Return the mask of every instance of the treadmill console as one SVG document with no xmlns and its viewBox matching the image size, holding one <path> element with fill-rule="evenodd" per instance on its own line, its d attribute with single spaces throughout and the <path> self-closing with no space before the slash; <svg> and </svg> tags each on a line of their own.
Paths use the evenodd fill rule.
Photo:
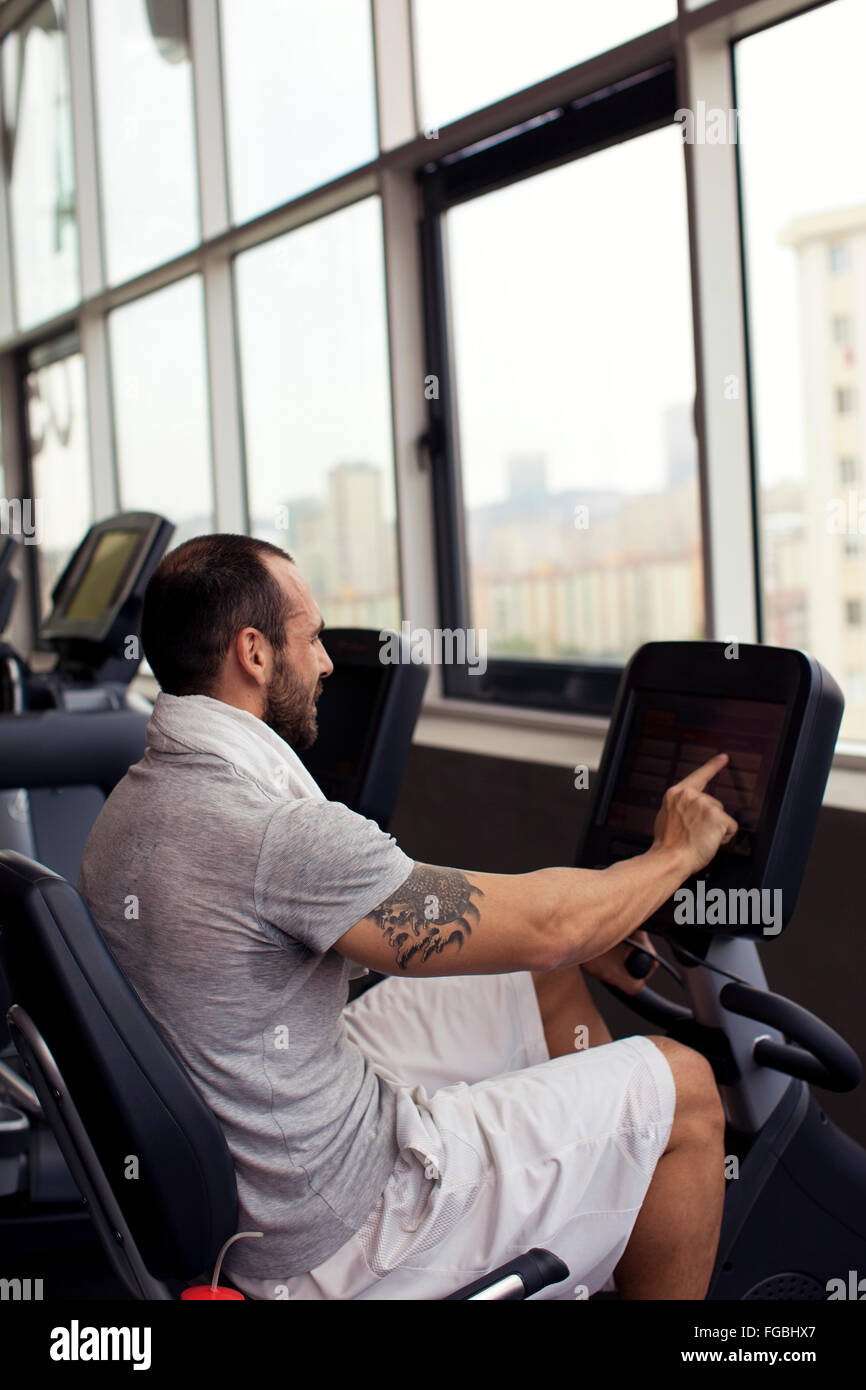
<svg viewBox="0 0 866 1390">
<path fill-rule="evenodd" d="M 791 920 L 832 760 L 843 708 L 842 694 L 829 673 L 814 659 L 794 649 L 714 642 L 649 642 L 637 651 L 623 674 L 577 860 L 578 867 L 599 868 L 646 851 L 652 842 L 654 821 L 666 789 L 721 752 L 729 754 L 728 765 L 706 786 L 740 826 L 736 837 L 646 923 L 655 930 L 674 931 L 685 924 L 712 933 L 760 938 L 776 935 Z"/>
<path fill-rule="evenodd" d="M 168 545 L 175 528 L 158 514 L 128 511 L 92 525 L 52 590 L 52 609 L 39 630 L 39 640 L 57 653 L 57 664 L 52 675 L 65 690 L 77 684 L 112 683 L 125 687 L 133 678 L 140 664 L 139 645 L 141 614 L 146 586 Z"/>
</svg>

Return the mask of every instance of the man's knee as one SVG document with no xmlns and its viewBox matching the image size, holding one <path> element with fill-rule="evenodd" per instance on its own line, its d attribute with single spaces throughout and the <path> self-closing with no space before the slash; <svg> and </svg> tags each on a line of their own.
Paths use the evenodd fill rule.
<svg viewBox="0 0 866 1390">
<path fill-rule="evenodd" d="M 689 1138 L 713 1142 L 723 1134 L 725 1120 L 723 1107 L 711 1065 L 703 1055 L 692 1048 L 668 1038 L 652 1035 L 648 1038 L 663 1053 L 672 1071 L 676 1092 L 676 1107 L 671 1136 L 671 1143 Z"/>
</svg>

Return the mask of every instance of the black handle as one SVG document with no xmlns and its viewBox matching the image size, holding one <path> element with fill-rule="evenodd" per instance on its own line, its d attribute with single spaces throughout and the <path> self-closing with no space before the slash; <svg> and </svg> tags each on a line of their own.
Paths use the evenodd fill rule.
<svg viewBox="0 0 866 1390">
<path fill-rule="evenodd" d="M 636 947 L 629 954 L 625 962 L 625 967 L 628 973 L 635 979 L 642 979 L 647 977 L 653 967 L 653 957 L 649 952 Z"/>
<path fill-rule="evenodd" d="M 719 993 L 720 1003 L 729 1011 L 777 1029 L 793 1041 L 794 1046 L 762 1038 L 754 1045 L 753 1056 L 759 1064 L 807 1081 L 829 1090 L 840 1092 L 852 1090 L 860 1083 L 862 1072 L 860 1061 L 853 1049 L 828 1025 L 805 1009 L 782 996 L 731 981 Z"/>
<path fill-rule="evenodd" d="M 570 1271 L 567 1265 L 550 1251 L 542 1248 L 532 1248 L 521 1256 L 504 1264 L 490 1273 L 447 1296 L 443 1301 L 461 1301 L 469 1299 L 510 1275 L 517 1275 L 522 1282 L 524 1290 L 508 1296 L 513 1301 L 528 1298 L 550 1284 L 561 1282 L 569 1276 Z"/>
<path fill-rule="evenodd" d="M 622 1003 L 650 1022 L 665 1028 L 672 1027 L 675 1023 L 693 1018 L 692 1010 L 687 1007 L 670 1001 L 660 994 L 646 986 L 636 994 L 632 995 L 607 982 L 603 982 L 607 990 Z"/>
</svg>

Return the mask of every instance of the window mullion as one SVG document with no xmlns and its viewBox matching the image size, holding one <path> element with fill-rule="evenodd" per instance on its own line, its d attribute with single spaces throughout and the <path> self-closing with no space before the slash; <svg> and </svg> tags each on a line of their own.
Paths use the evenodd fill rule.
<svg viewBox="0 0 866 1390">
<path fill-rule="evenodd" d="M 371 0 L 376 78 L 379 139 L 380 149 L 390 149 L 407 143 L 416 137 L 418 123 L 412 40 L 411 0 Z"/>
<path fill-rule="evenodd" d="M 188 0 L 194 86 L 196 139 L 197 147 L 201 230 L 202 239 L 206 241 L 224 232 L 230 224 L 227 157 L 223 108 L 223 91 L 218 0 Z"/>
<path fill-rule="evenodd" d="M 84 312 L 80 319 L 81 350 L 84 356 L 88 411 L 88 431 L 94 518 L 98 520 L 118 511 L 119 499 L 113 418 L 113 403 L 107 321 L 103 314 Z"/>
<path fill-rule="evenodd" d="M 736 144 L 699 142 L 685 144 L 695 334 L 699 456 L 701 472 L 707 630 L 709 638 L 755 641 L 758 634 L 758 603 L 745 315 L 742 274 Z M 719 31 L 700 30 L 685 38 L 681 46 L 683 108 L 691 107 L 699 97 L 707 109 L 731 110 L 734 104 L 730 48 Z"/>
<path fill-rule="evenodd" d="M 212 459 L 217 530 L 229 532 L 247 532 L 248 524 L 244 454 L 241 425 L 241 411 L 231 263 L 227 256 L 208 258 L 205 264 L 204 279 Z"/>
<path fill-rule="evenodd" d="M 105 284 L 104 255 L 102 234 L 95 105 L 94 100 L 95 88 L 89 6 L 88 0 L 68 0 L 67 16 L 76 190 L 76 206 L 82 299 L 87 299 L 101 291 Z"/>
<path fill-rule="evenodd" d="M 418 442 L 428 425 L 425 385 L 431 369 L 425 361 L 423 310 L 420 291 L 421 279 L 417 187 L 408 172 L 384 171 L 382 179 L 382 197 L 388 329 L 401 584 L 404 616 L 416 627 L 434 628 L 437 623 L 437 599 L 433 528 L 434 503 L 431 469 L 422 465 Z M 439 695 L 440 669 L 432 670 L 427 698 Z"/>
</svg>

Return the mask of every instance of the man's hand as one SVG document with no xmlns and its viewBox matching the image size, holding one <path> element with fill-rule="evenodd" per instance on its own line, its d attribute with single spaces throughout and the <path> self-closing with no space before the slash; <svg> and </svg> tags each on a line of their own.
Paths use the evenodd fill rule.
<svg viewBox="0 0 866 1390">
<path fill-rule="evenodd" d="M 727 814 L 721 801 L 703 790 L 728 762 L 728 755 L 722 752 L 667 789 L 654 824 L 654 840 L 651 850 L 674 849 L 683 854 L 685 863 L 684 879 L 705 867 L 714 857 L 720 845 L 728 843 L 738 831 L 737 822 Z"/>
<path fill-rule="evenodd" d="M 616 987 L 624 993 L 632 995 L 639 993 L 650 977 L 659 967 L 654 960 L 646 977 L 637 980 L 626 969 L 625 962 L 635 947 L 623 942 L 601 955 L 581 965 L 585 973 Z M 634 940 L 646 947 L 649 951 L 653 950 L 646 931 L 637 931 L 631 934 Z"/>
</svg>

